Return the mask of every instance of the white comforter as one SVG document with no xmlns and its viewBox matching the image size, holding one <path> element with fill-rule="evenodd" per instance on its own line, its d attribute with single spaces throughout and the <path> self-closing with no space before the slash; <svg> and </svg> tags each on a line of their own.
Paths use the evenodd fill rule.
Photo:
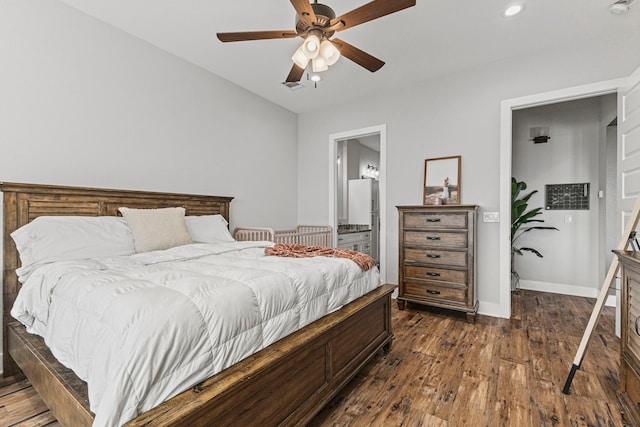
<svg viewBox="0 0 640 427">
<path fill-rule="evenodd" d="M 94 426 L 116 426 L 155 406 L 180 392 L 379 286 L 379 275 L 376 268 L 363 273 L 351 260 L 325 257 L 298 259 L 263 256 L 264 248 L 269 242 L 244 242 L 238 243 L 188 245 L 167 250 L 116 258 L 58 262 L 42 266 L 29 275 L 10 314 L 26 325 L 28 331 L 42 336 L 57 359 L 88 383 L 91 410 L 96 414 Z"/>
</svg>

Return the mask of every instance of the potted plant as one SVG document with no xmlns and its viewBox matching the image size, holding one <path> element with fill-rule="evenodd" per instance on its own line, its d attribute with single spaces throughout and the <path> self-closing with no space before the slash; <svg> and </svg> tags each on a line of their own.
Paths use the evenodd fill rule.
<svg viewBox="0 0 640 427">
<path fill-rule="evenodd" d="M 512 248 L 511 267 L 512 291 L 518 288 L 520 278 L 514 267 L 515 255 L 524 255 L 524 252 L 530 252 L 539 257 L 544 257 L 538 250 L 528 247 L 517 247 L 516 242 L 523 234 L 533 230 L 559 230 L 555 227 L 541 226 L 529 226 L 526 224 L 537 223 L 543 223 L 544 219 L 535 218 L 543 213 L 541 207 L 528 210 L 528 202 L 532 195 L 539 191 L 535 190 L 521 196 L 520 193 L 528 187 L 524 181 L 519 182 L 512 176 L 511 195 L 511 207 L 512 211 L 511 216 L 512 221 L 511 228 L 511 240 Z"/>
</svg>

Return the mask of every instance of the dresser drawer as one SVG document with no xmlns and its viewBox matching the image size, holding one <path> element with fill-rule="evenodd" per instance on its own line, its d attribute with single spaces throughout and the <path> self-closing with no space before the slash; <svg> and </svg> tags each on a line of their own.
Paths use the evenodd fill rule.
<svg viewBox="0 0 640 427">
<path fill-rule="evenodd" d="M 407 264 L 414 263 L 426 263 L 438 265 L 445 265 L 461 267 L 466 267 L 468 255 L 467 252 L 439 250 L 435 249 L 427 249 L 405 248 L 404 251 L 404 259 Z"/>
<path fill-rule="evenodd" d="M 463 229 L 467 228 L 467 213 L 448 213 L 426 212 L 406 212 L 404 215 L 404 228 L 427 228 L 431 229 L 436 228 L 458 228 Z"/>
<path fill-rule="evenodd" d="M 427 267 L 406 265 L 404 268 L 404 275 L 406 279 L 416 279 L 440 281 L 459 283 L 465 284 L 467 279 L 467 271 L 454 270 L 439 268 L 433 268 Z"/>
<path fill-rule="evenodd" d="M 429 246 L 441 248 L 467 248 L 467 233 L 461 232 L 424 231 L 404 231 L 404 240 L 406 245 L 410 245 Z"/>
<path fill-rule="evenodd" d="M 458 302 L 463 303 L 466 301 L 467 291 L 466 289 L 453 288 L 434 284 L 424 284 L 412 282 L 404 282 L 404 295 L 410 296 L 414 296 L 422 298 L 430 298 L 442 300 L 446 300 L 448 302 Z"/>
</svg>

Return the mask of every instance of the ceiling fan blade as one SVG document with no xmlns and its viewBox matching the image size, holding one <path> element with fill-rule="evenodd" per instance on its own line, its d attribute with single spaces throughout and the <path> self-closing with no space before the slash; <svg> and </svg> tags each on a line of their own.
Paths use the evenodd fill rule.
<svg viewBox="0 0 640 427">
<path fill-rule="evenodd" d="M 312 25 L 317 19 L 312 7 L 308 0 L 290 0 L 296 11 L 299 17 L 309 25 Z"/>
<path fill-rule="evenodd" d="M 289 38 L 296 37 L 299 35 L 294 31 L 283 30 L 285 31 L 265 31 L 243 32 L 239 32 L 217 33 L 218 39 L 223 42 L 231 42 L 242 41 L 257 40 L 270 39 Z"/>
<path fill-rule="evenodd" d="M 341 31 L 358 25 L 387 15 L 404 9 L 410 7 L 415 6 L 417 0 L 375 0 L 335 18 L 330 21 L 330 27 L 342 23 L 342 26 L 338 26 L 335 31 Z"/>
<path fill-rule="evenodd" d="M 287 77 L 286 82 L 296 82 L 300 81 L 304 73 L 305 69 L 298 66 L 299 65 L 293 64 L 293 66 L 288 76 Z"/>
<path fill-rule="evenodd" d="M 341 55 L 347 58 L 372 72 L 379 70 L 385 63 L 385 62 L 371 55 L 340 39 L 335 38 L 330 41 L 339 49 Z"/>
</svg>

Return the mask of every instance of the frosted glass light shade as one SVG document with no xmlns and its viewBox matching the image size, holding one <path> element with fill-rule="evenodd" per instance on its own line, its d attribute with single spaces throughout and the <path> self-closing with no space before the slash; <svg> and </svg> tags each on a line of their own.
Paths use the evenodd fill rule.
<svg viewBox="0 0 640 427">
<path fill-rule="evenodd" d="M 302 48 L 305 55 L 310 59 L 316 58 L 318 56 L 320 48 L 320 41 L 317 36 L 312 34 L 307 37 L 303 43 Z"/>
<path fill-rule="evenodd" d="M 317 56 L 317 57 L 312 59 L 312 71 L 315 72 L 320 72 L 328 70 L 328 65 L 326 60 L 321 56 Z"/>
<path fill-rule="evenodd" d="M 310 59 L 304 54 L 302 46 L 302 44 L 296 51 L 292 57 L 293 62 L 299 67 L 305 69 L 307 66 Z"/>
<path fill-rule="evenodd" d="M 338 49 L 328 40 L 324 40 L 320 45 L 320 55 L 325 59 L 328 66 L 334 65 L 340 57 L 340 53 Z"/>
</svg>

